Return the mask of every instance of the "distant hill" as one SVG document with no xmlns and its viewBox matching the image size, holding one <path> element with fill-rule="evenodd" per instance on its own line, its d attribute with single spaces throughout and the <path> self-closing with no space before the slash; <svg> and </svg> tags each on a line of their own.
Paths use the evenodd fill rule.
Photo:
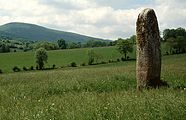
<svg viewBox="0 0 186 120">
<path fill-rule="evenodd" d="M 89 40 L 100 40 L 102 41 L 103 39 L 91 37 L 74 33 L 61 31 L 50 29 L 40 26 L 32 24 L 25 23 L 13 22 L 11 23 L 10 23 L 0 26 L 0 36 L 2 37 L 16 39 L 20 39 L 32 41 L 55 41 L 62 38 L 67 41 L 76 42 L 85 42 Z"/>
</svg>

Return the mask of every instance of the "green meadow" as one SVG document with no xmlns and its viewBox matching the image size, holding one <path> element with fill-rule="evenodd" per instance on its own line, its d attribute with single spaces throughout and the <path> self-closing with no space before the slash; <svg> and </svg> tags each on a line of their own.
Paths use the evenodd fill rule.
<svg viewBox="0 0 186 120">
<path fill-rule="evenodd" d="M 85 63 L 87 66 L 88 61 L 88 57 L 87 53 L 89 49 L 93 49 L 96 54 L 98 57 L 98 59 L 94 62 L 98 63 L 105 62 L 109 62 L 109 60 L 113 61 L 117 61 L 117 59 L 120 59 L 121 61 L 121 57 L 123 57 L 116 48 L 116 47 L 112 46 L 114 47 L 104 47 L 90 48 L 72 49 L 58 50 L 48 51 L 48 63 L 45 64 L 45 67 L 52 67 L 53 63 L 54 64 L 59 68 L 68 66 L 72 62 L 74 62 L 78 65 L 76 66 L 81 66 L 81 64 Z M 35 52 L 33 51 L 29 51 L 31 52 L 21 52 L 1 53 L 0 56 L 0 68 L 3 72 L 4 73 L 8 73 L 13 72 L 12 68 L 16 66 L 19 67 L 21 70 L 25 65 L 25 67 L 29 68 L 32 66 L 33 66 L 35 70 L 36 63 L 35 62 Z M 134 49 L 132 53 L 128 53 L 128 56 L 133 59 L 135 59 L 136 53 L 135 46 Z M 162 55 L 164 55 L 168 48 L 163 44 L 162 45 Z"/>
<path fill-rule="evenodd" d="M 54 63 L 56 66 L 57 67 L 63 67 L 68 65 L 72 62 L 77 62 L 75 63 L 79 66 L 83 63 L 87 64 L 88 60 L 88 57 L 87 52 L 90 48 L 84 48 L 82 49 L 70 49 L 62 50 L 48 51 L 48 63 L 44 66 L 47 67 L 51 67 Z M 22 69 L 24 65 L 26 67 L 34 66 L 34 67 L 36 66 L 35 61 L 35 52 L 16 52 L 14 53 L 4 53 L 0 54 L 0 69 L 2 69 L 2 71 L 6 73 L 9 72 L 13 72 L 12 69 L 15 66 L 17 66 Z M 98 56 L 99 60 L 98 58 L 97 62 L 103 62 L 101 61 L 107 62 L 110 60 L 117 60 L 117 58 L 121 58 L 121 54 L 119 53 L 115 47 L 102 47 L 100 48 L 92 48 L 93 49 Z M 133 58 L 135 57 L 134 53 L 132 53 L 128 56 L 134 57 Z"/>
<path fill-rule="evenodd" d="M 178 55 L 174 55 L 164 56 L 162 59 L 162 74 L 161 76 L 163 80 L 167 81 L 170 86 L 169 88 L 151 89 L 140 92 L 136 92 L 135 65 L 135 61 L 129 61 L 97 65 L 73 68 L 65 68 L 47 71 L 36 71 L 0 74 L 0 119 L 3 120 L 75 120 L 141 120 L 168 120 L 172 119 L 177 120 L 186 120 L 186 54 L 180 54 Z M 58 65 L 68 64 L 69 62 L 75 60 L 77 63 L 86 62 L 86 56 L 82 53 L 86 53 L 86 49 L 80 50 L 69 50 L 67 54 L 63 51 L 53 51 L 49 52 L 49 64 L 54 63 Z M 18 61 L 15 61 L 16 64 L 25 65 L 29 65 L 34 64 L 33 53 L 13 53 L 5 61 L 10 64 L 7 67 L 7 71 L 13 65 L 15 65 L 12 58 L 14 54 Z M 105 60 L 116 58 L 120 55 L 112 48 L 99 48 L 98 52 L 106 54 L 111 56 L 103 56 Z M 52 54 L 60 59 L 52 59 Z M 71 58 L 61 59 L 65 56 L 71 56 Z M 7 54 L 1 54 L 1 59 L 3 55 L 8 56 Z M 113 50 L 113 54 L 110 54 L 111 49 Z M 19 61 L 21 57 L 23 61 Z"/>
</svg>

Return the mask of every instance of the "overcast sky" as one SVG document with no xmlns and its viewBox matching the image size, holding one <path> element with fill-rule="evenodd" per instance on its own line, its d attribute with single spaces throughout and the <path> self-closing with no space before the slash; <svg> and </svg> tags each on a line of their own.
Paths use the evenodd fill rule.
<svg viewBox="0 0 186 120">
<path fill-rule="evenodd" d="M 186 28 L 186 0 L 0 0 L 0 25 L 2 25 L 11 22 L 20 22 L 31 23 L 39 25 L 46 27 L 64 31 L 68 31 L 77 33 L 96 37 L 103 38 L 113 39 L 114 40 L 118 38 L 125 38 L 135 34 L 135 25 L 137 17 L 140 11 L 146 8 L 153 8 L 155 11 L 159 22 L 159 26 L 161 31 L 167 28 L 174 28 L 181 27 Z"/>
</svg>

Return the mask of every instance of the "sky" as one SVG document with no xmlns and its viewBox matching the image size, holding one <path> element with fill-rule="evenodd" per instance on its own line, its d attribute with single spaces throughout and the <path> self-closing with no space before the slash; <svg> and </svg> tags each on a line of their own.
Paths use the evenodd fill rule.
<svg viewBox="0 0 186 120">
<path fill-rule="evenodd" d="M 162 31 L 167 28 L 176 28 L 181 27 L 186 28 L 186 0 L 0 0 L 0 25 L 2 25 L 11 22 L 19 22 L 30 23 L 40 25 L 45 27 L 63 31 L 67 31 L 100 38 L 109 39 L 115 40 L 119 38 L 126 38 L 131 36 L 135 34 L 136 22 L 138 14 L 145 8 L 152 8 L 155 10 L 159 23 L 160 30 Z"/>
</svg>

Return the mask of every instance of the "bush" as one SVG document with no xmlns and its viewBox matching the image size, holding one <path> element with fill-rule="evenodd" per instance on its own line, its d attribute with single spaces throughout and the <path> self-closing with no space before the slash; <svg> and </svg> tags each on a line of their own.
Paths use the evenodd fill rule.
<svg viewBox="0 0 186 120">
<path fill-rule="evenodd" d="M 118 57 L 117 62 L 120 62 L 120 59 Z"/>
<path fill-rule="evenodd" d="M 29 70 L 24 66 L 23 65 L 23 70 L 25 71 Z"/>
<path fill-rule="evenodd" d="M 39 68 L 37 64 L 36 66 L 36 70 L 39 70 Z"/>
<path fill-rule="evenodd" d="M 126 61 L 126 59 L 122 57 L 121 60 L 122 61 Z"/>
<path fill-rule="evenodd" d="M 3 73 L 1 69 L 0 70 L 0 74 L 2 74 Z"/>
<path fill-rule="evenodd" d="M 31 65 L 30 70 L 34 70 L 34 67 L 32 66 Z"/>
<path fill-rule="evenodd" d="M 5 53 L 10 52 L 10 47 L 6 44 L 0 44 L 0 53 Z"/>
<path fill-rule="evenodd" d="M 113 62 L 112 58 L 110 61 L 109 59 L 109 63 L 112 63 Z"/>
<path fill-rule="evenodd" d="M 23 52 L 27 52 L 27 49 L 23 49 Z"/>
<path fill-rule="evenodd" d="M 60 68 L 65 68 L 65 66 L 61 66 Z"/>
<path fill-rule="evenodd" d="M 166 55 L 169 55 L 169 52 L 166 52 Z"/>
<path fill-rule="evenodd" d="M 22 70 L 16 66 L 14 68 L 13 66 L 13 71 L 16 72 L 18 72 Z"/>
<path fill-rule="evenodd" d="M 106 64 L 108 62 L 102 61 L 101 64 Z"/>
<path fill-rule="evenodd" d="M 72 67 L 77 67 L 76 63 L 74 62 L 73 62 L 69 65 Z"/>
<path fill-rule="evenodd" d="M 83 63 L 82 62 L 81 66 L 85 66 L 87 64 Z"/>
<path fill-rule="evenodd" d="M 53 63 L 52 68 L 55 69 L 56 65 L 54 64 Z"/>
</svg>

